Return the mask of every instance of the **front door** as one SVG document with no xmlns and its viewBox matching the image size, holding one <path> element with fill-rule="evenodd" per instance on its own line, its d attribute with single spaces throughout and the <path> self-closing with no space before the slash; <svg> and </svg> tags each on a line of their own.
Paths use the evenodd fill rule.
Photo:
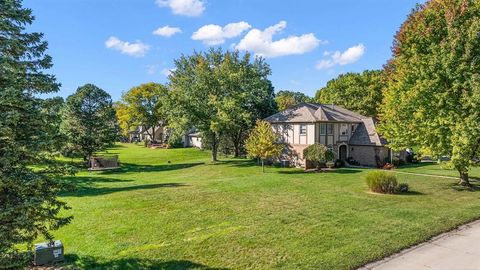
<svg viewBox="0 0 480 270">
<path fill-rule="evenodd" d="M 347 158 L 347 146 L 345 145 L 341 145 L 339 148 L 339 159 L 342 160 L 346 160 Z"/>
</svg>

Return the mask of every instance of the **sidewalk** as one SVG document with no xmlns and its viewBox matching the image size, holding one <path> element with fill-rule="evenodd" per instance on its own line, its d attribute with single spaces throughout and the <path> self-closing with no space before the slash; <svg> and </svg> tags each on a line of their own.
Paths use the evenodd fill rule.
<svg viewBox="0 0 480 270">
<path fill-rule="evenodd" d="M 446 270 L 480 270 L 480 219 L 471 223 L 462 226 L 455 230 L 440 235 L 426 242 L 413 247 L 379 261 L 364 266 L 359 270 L 373 270 L 410 269 L 421 270 L 425 269 Z"/>
</svg>

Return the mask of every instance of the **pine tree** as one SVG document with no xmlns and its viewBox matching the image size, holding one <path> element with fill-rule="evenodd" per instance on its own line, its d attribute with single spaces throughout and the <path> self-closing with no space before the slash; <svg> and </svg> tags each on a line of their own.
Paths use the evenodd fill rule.
<svg viewBox="0 0 480 270">
<path fill-rule="evenodd" d="M 56 166 L 50 151 L 53 147 L 52 126 L 49 122 L 50 118 L 42 107 L 46 103 L 37 96 L 40 94 L 58 92 L 59 86 L 54 77 L 43 72 L 52 66 L 50 57 L 44 53 L 48 46 L 41 33 L 27 33 L 24 28 L 33 22 L 31 10 L 22 8 L 20 0 L 0 0 L 0 240 L 0 267 L 20 267 L 21 257 L 16 245 L 27 243 L 31 248 L 31 244 L 39 235 L 52 240 L 50 232 L 70 222 L 71 217 L 59 214 L 60 210 L 68 208 L 65 203 L 58 200 L 56 196 L 63 186 L 53 178 L 55 174 L 65 172 L 61 167 Z"/>
</svg>

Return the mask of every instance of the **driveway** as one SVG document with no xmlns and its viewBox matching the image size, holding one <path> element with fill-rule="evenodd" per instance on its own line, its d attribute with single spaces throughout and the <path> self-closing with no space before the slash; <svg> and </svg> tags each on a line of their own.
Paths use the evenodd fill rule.
<svg viewBox="0 0 480 270">
<path fill-rule="evenodd" d="M 480 270 L 480 220 L 464 225 L 453 231 L 437 236 L 429 241 L 405 250 L 382 260 L 372 263 L 360 268 L 362 270 L 373 270 L 410 269 L 421 270 L 425 269 L 446 270 Z"/>
</svg>

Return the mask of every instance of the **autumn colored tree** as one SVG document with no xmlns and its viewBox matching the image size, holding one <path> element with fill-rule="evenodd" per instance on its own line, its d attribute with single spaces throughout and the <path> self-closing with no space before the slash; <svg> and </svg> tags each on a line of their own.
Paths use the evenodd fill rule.
<svg viewBox="0 0 480 270">
<path fill-rule="evenodd" d="M 257 120 L 256 125 L 251 132 L 249 136 L 246 141 L 246 148 L 248 155 L 253 158 L 258 158 L 261 160 L 262 168 L 262 172 L 265 172 L 264 165 L 264 161 L 270 158 L 278 157 L 285 146 L 279 143 L 277 134 L 273 131 L 272 126 L 267 122 L 263 120 Z"/>
<path fill-rule="evenodd" d="M 281 90 L 276 94 L 275 99 L 276 102 L 279 110 L 282 111 L 288 108 L 298 104 L 302 102 L 311 102 L 314 100 L 313 99 L 303 93 L 299 92 L 285 90 Z"/>
<path fill-rule="evenodd" d="M 325 104 L 335 104 L 364 115 L 374 117 L 378 115 L 378 109 L 382 101 L 383 96 L 382 91 L 385 87 L 385 80 L 383 76 L 383 72 L 379 70 L 367 70 L 361 73 L 350 73 L 342 74 L 336 78 L 329 81 L 325 87 L 317 91 L 315 98 L 317 102 Z"/>
<path fill-rule="evenodd" d="M 142 127 L 152 140 L 155 140 L 156 128 L 160 125 L 165 125 L 167 120 L 169 92 L 168 88 L 161 84 L 151 82 L 134 87 L 122 95 L 121 107 L 116 107 L 124 111 L 117 111 L 117 117 L 120 116 L 119 119 L 123 129 L 132 127 L 134 125 Z"/>
<path fill-rule="evenodd" d="M 450 163 L 460 174 L 460 184 L 470 186 L 468 175 L 469 167 L 475 164 L 474 160 L 480 156 L 480 12 L 480 3 L 476 0 L 431 0 L 415 8 L 396 34 L 392 48 L 393 56 L 386 66 L 388 84 L 380 114 L 382 122 L 380 129 L 392 148 L 398 150 L 414 145 L 419 146 L 437 156 L 448 155 L 452 158 Z"/>
</svg>

